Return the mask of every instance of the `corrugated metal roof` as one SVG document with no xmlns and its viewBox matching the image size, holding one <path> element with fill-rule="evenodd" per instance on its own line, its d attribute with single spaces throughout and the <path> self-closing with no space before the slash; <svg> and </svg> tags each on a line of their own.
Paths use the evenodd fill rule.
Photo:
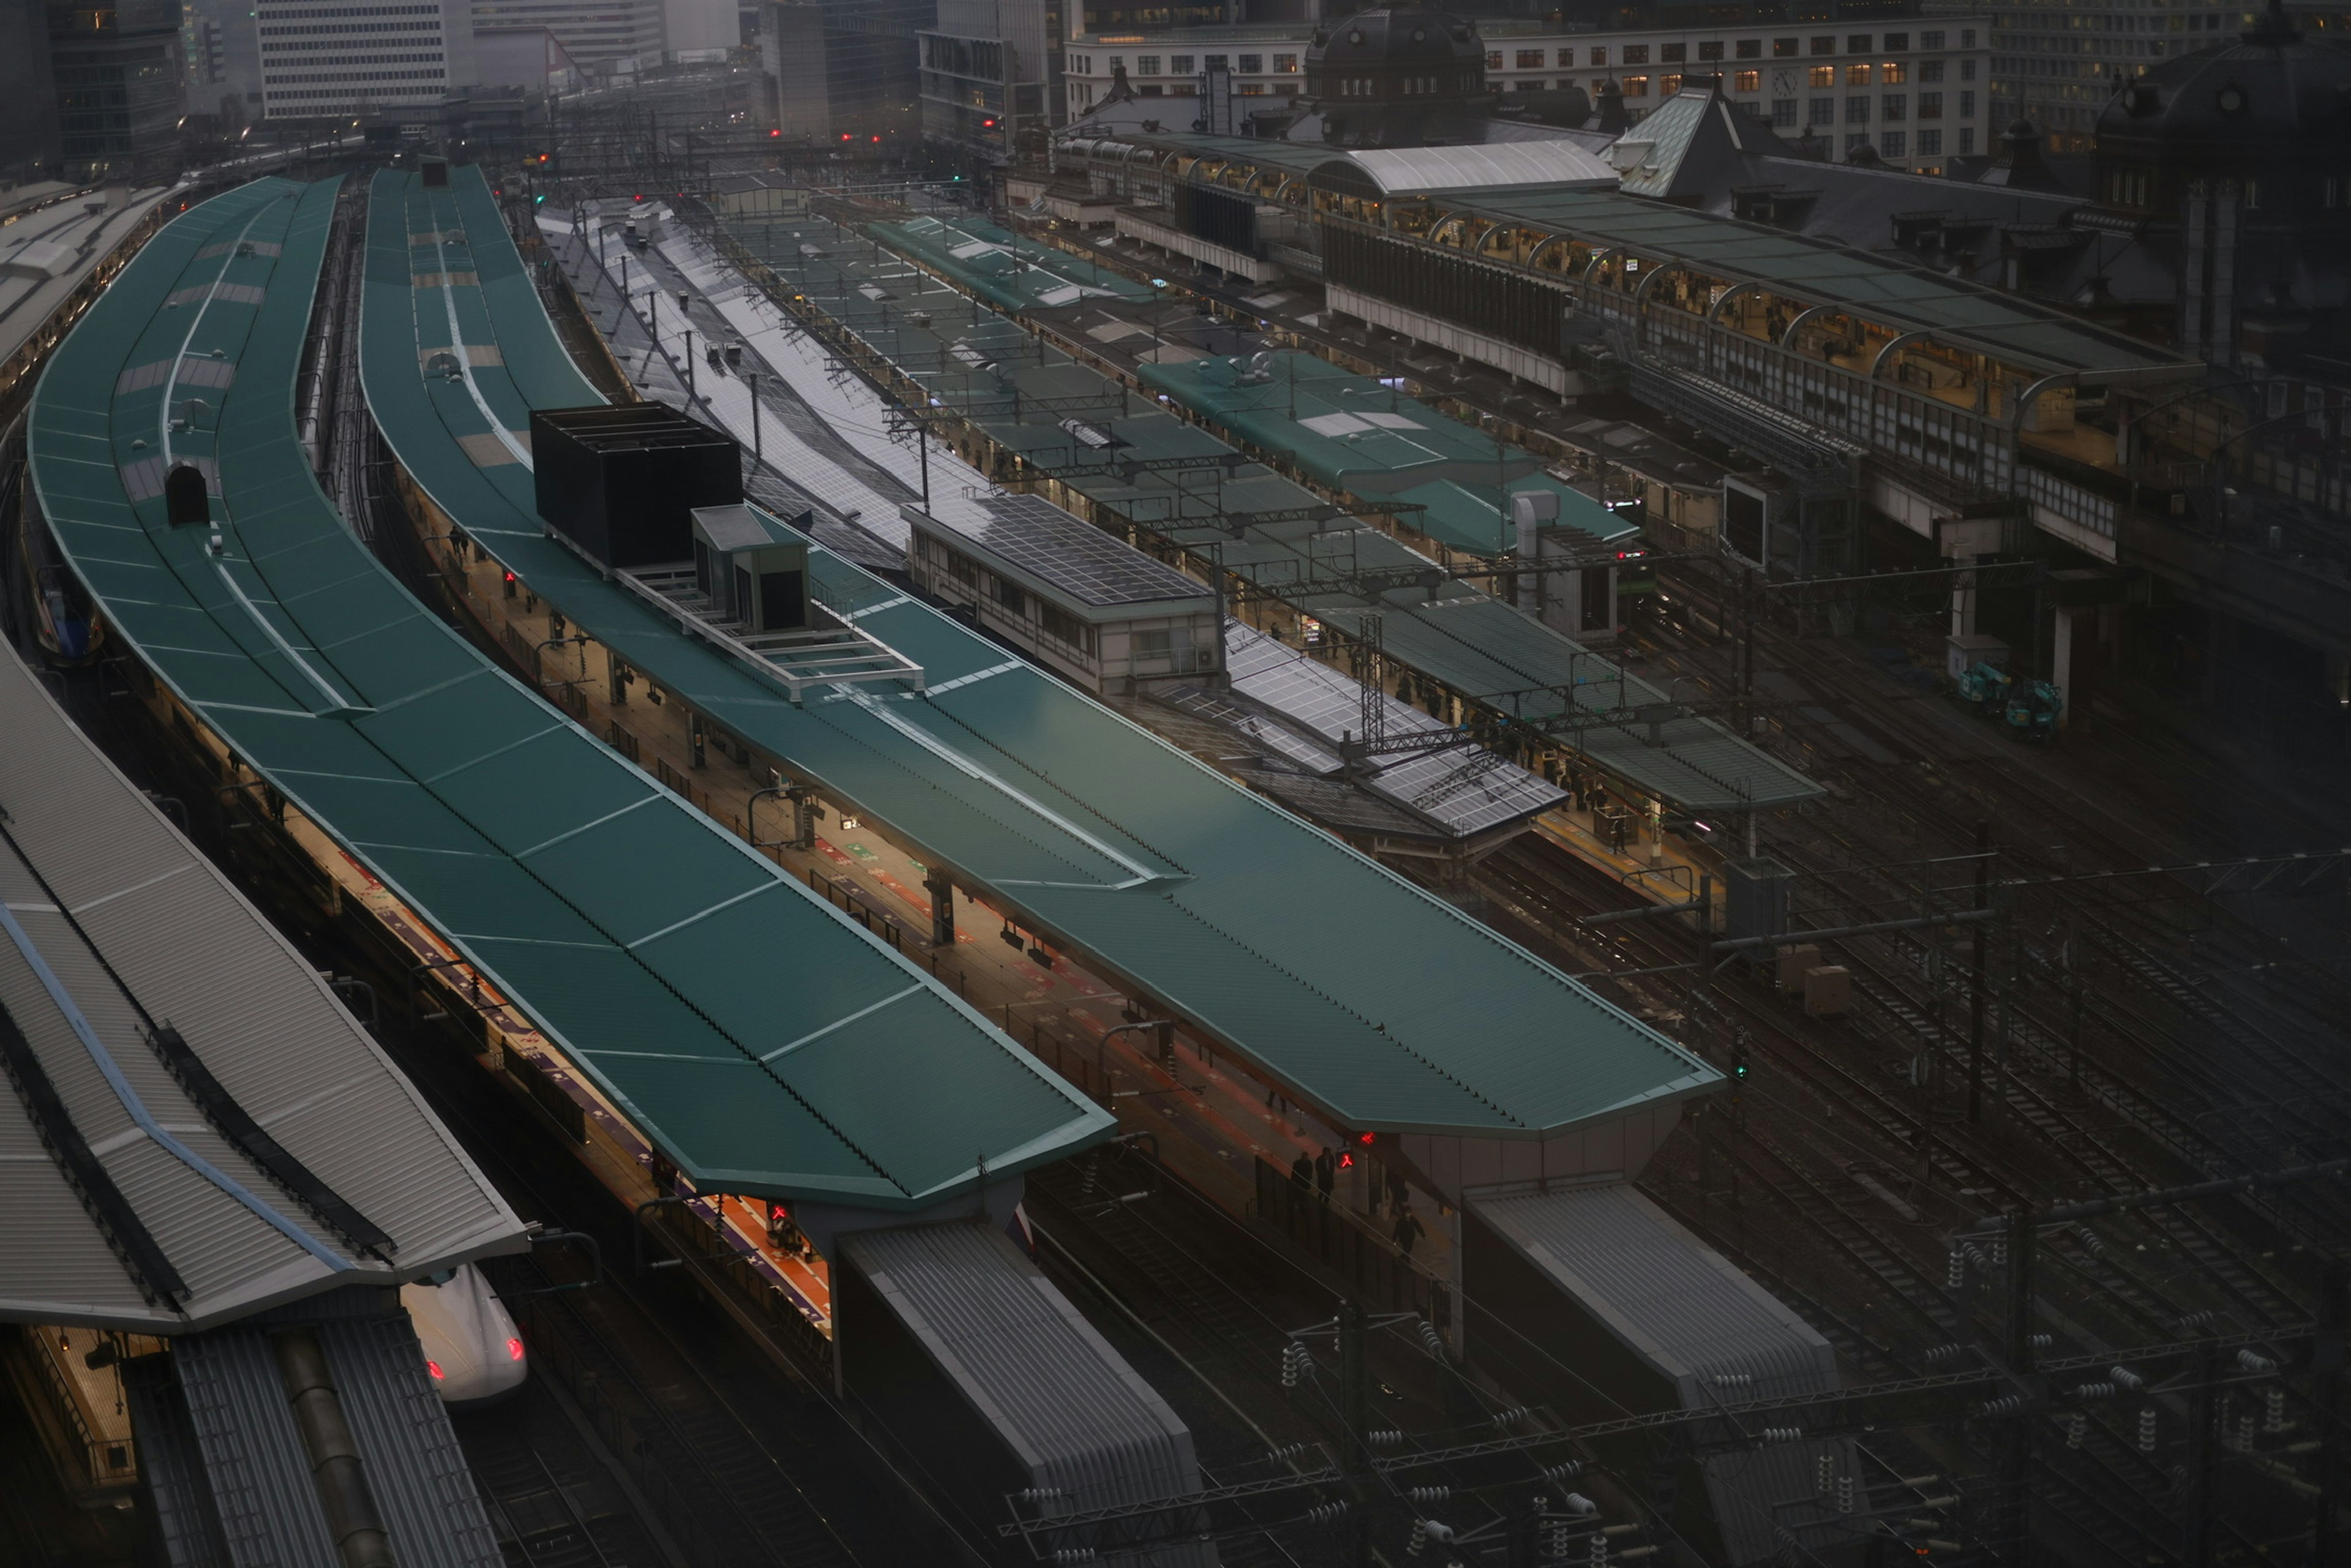
<svg viewBox="0 0 2351 1568">
<path fill-rule="evenodd" d="M 0 1111 L 0 1149 L 31 1156 L 0 1163 L 0 1235 L 12 1265 L 0 1277 L 0 1317 L 169 1332 L 216 1322 L 359 1278 L 398 1279 L 522 1245 L 522 1224 L 308 965 L 90 744 L 11 654 L 0 654 L 0 894 L 8 907 L 0 946 L 0 1002 L 27 1038 L 71 1116 L 191 1291 L 180 1312 L 149 1299 L 109 1249 L 13 1097 Z M 392 1238 L 388 1259 L 366 1256 L 338 1237 L 211 1124 L 146 1040 L 145 1019 L 168 1022 L 242 1109 L 335 1193 Z M 134 1100 L 184 1148 L 249 1197 L 244 1202 L 163 1146 L 134 1121 Z M 99 1054 L 120 1073 L 120 1090 L 108 1081 Z"/>
<path fill-rule="evenodd" d="M 157 236 L 51 361 L 32 413 L 33 483 L 62 548 L 121 636 L 251 767 L 434 927 L 686 1172 L 706 1185 L 912 1210 L 970 1187 L 980 1173 L 1009 1174 L 1091 1142 L 1112 1122 L 909 963 L 521 687 L 410 598 L 350 536 L 309 476 L 287 413 L 335 189 L 264 182 L 208 203 Z M 219 456 L 225 557 L 210 559 L 200 529 L 170 529 L 159 499 L 131 500 L 118 468 L 143 445 Z M 163 343 L 224 350 L 241 368 L 210 429 L 166 433 L 160 388 L 115 392 L 121 367 L 152 361 Z M 397 298 L 406 394 L 466 400 L 464 380 L 423 385 L 413 331 L 407 230 L 394 229 L 371 254 L 369 288 Z M 489 343 L 485 294 L 538 308 L 513 247 L 486 246 L 463 294 L 470 338 Z M 574 375 L 551 333 L 507 344 L 496 374 Z M 263 291 L 263 302 L 162 308 L 171 295 L 234 279 Z M 284 254 L 196 261 L 193 253 L 219 234 L 283 239 Z M 813 1046 L 770 1061 L 778 1048 L 854 1018 Z M 918 1082 L 936 1096 L 909 1108 L 904 1087 Z M 501 234 L 496 212 L 482 213 L 475 232 Z"/>
<path fill-rule="evenodd" d="M 453 1429 L 447 1407 L 432 1387 L 413 1323 L 403 1311 L 319 1324 L 316 1333 L 401 1568 L 499 1568 L 504 1560 L 471 1471 Z"/>
<path fill-rule="evenodd" d="M 413 1326 L 392 1293 L 364 1292 L 359 1302 L 326 1301 L 322 1318 L 279 1314 L 271 1322 L 187 1335 L 174 1343 L 172 1360 L 203 1467 L 192 1481 L 208 1491 L 236 1568 L 281 1568 L 337 1562 L 308 1454 L 294 1418 L 272 1333 L 297 1324 L 315 1334 L 383 1528 L 402 1568 L 498 1568 L 502 1556 L 444 1405 L 433 1391 Z M 169 1391 L 156 1391 L 148 1403 L 161 1406 Z"/>
<path fill-rule="evenodd" d="M 167 1568 L 225 1568 L 228 1556 L 204 1472 L 202 1457 L 169 1355 L 152 1353 L 121 1363 L 122 1385 L 135 1440 L 140 1477 L 153 1521 L 152 1536 Z"/>
<path fill-rule="evenodd" d="M 469 399 L 427 393 L 414 335 L 436 318 L 411 305 L 405 254 L 379 261 L 399 286 L 376 286 L 367 309 L 371 403 L 395 455 L 447 514 L 549 602 L 651 678 L 907 841 L 922 860 L 992 895 L 1116 982 L 1172 1006 L 1351 1128 L 1532 1135 L 1704 1091 L 1719 1076 L 1651 1030 L 1465 915 L 1178 753 L 953 621 L 820 549 L 810 555 L 818 596 L 925 666 L 930 695 L 918 700 L 815 701 L 795 708 L 749 668 L 695 640 L 547 538 L 522 465 L 476 467 L 457 442 L 484 421 Z M 511 423 L 528 408 L 590 401 L 525 279 L 511 291 L 459 309 L 487 309 L 507 364 L 476 373 L 483 397 Z M 452 192 L 426 192 L 408 175 L 379 176 L 376 230 L 396 235 L 456 226 L 483 236 L 501 232 L 478 176 L 462 171 Z M 513 252 L 484 239 L 475 259 L 487 279 L 509 267 Z"/>
<path fill-rule="evenodd" d="M 1424 148 L 1362 150 L 1347 152 L 1344 159 L 1362 169 L 1382 192 L 1392 196 L 1419 193 L 1434 190 L 1544 184 L 1604 189 L 1616 188 L 1618 174 L 1607 163 L 1567 139 Z"/>
<path fill-rule="evenodd" d="M 187 1336 L 174 1345 L 172 1358 L 219 1521 L 234 1568 L 285 1568 L 290 1563 L 329 1565 L 339 1559 L 268 1336 L 255 1329 L 232 1328 Z"/>
<path fill-rule="evenodd" d="M 1841 1384 L 1833 1349 L 1798 1316 L 1628 1185 L 1499 1197 L 1471 1195 L 1468 1207 L 1648 1367 L 1675 1385 L 1687 1409 L 1834 1390 Z M 1857 1473 L 1848 1439 L 1788 1443 L 1708 1459 L 1704 1471 L 1732 1565 L 1771 1561 L 1781 1545 L 1776 1502 L 1814 1494 L 1818 1457 L 1831 1453 L 1845 1474 Z M 1799 1530 L 1809 1544 L 1826 1545 L 1828 1531 Z M 1728 1388 L 1715 1380 L 1726 1375 L 1749 1380 Z"/>
<path fill-rule="evenodd" d="M 1035 1487 L 1057 1489 L 1061 1495 L 1039 1506 L 1040 1517 L 1165 1499 L 1198 1490 L 1201 1483 L 1191 1433 L 1173 1410 L 1003 1234 L 983 1222 L 906 1228 L 845 1237 L 843 1262 L 864 1278 L 946 1376 L 1024 1467 Z M 1151 1549 L 1137 1558 L 1157 1568 L 1211 1568 L 1217 1559 L 1212 1546 L 1189 1543 Z M 854 1326 L 850 1324 L 849 1376 L 854 1378 Z"/>
</svg>

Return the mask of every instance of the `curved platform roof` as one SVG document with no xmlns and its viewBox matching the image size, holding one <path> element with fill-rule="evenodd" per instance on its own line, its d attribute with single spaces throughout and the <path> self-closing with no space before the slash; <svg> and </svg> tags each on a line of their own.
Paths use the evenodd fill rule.
<svg viewBox="0 0 2351 1568">
<path fill-rule="evenodd" d="M 0 651 L 0 1054 L 10 1093 L 0 1103 L 0 1319 L 169 1333 L 200 1329 L 350 1283 L 388 1284 L 524 1244 L 524 1226 L 308 964 L 85 737 L 10 653 Z"/>
<path fill-rule="evenodd" d="M 913 1211 L 1069 1152 L 1105 1134 L 1112 1121 L 935 982 L 507 675 L 408 595 L 350 535 L 310 475 L 292 423 L 292 397 L 336 190 L 268 180 L 214 199 L 168 227 L 127 270 L 53 359 L 35 400 L 31 437 L 33 484 L 60 546 L 121 637 L 251 767 L 516 1002 L 641 1131 L 703 1186 Z M 167 465 L 183 458 L 210 471 L 222 552 L 210 555 L 203 528 L 168 526 L 161 493 Z M 402 337 L 413 344 L 411 304 L 441 308 L 450 297 L 411 287 L 404 231 L 391 235 Z M 497 278 L 529 300 L 529 285 L 507 246 Z M 413 346 L 405 380 L 424 395 Z"/>
<path fill-rule="evenodd" d="M 1720 1077 L 1704 1063 L 1513 944 L 888 584 L 819 549 L 810 556 L 819 596 L 925 668 L 926 696 L 789 704 L 777 686 L 672 623 L 545 535 L 528 467 L 476 438 L 525 430 L 529 411 L 599 401 L 566 358 L 476 171 L 454 170 L 452 189 L 426 190 L 413 174 L 380 173 L 373 188 L 365 330 L 368 399 L 386 439 L 407 472 L 466 533 L 580 626 L 662 685 L 892 831 L 927 864 L 943 866 L 1132 991 L 1172 1005 L 1297 1098 L 1350 1129 L 1525 1139 L 1616 1117 L 1708 1090 Z M 423 360 L 449 344 L 453 321 L 473 352 L 467 379 L 425 376 Z M 472 242 L 459 259 L 445 236 L 460 229 Z"/>
</svg>

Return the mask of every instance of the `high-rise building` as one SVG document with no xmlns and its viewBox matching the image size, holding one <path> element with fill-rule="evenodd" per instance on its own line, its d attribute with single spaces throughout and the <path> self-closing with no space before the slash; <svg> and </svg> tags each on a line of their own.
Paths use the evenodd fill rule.
<svg viewBox="0 0 2351 1568">
<path fill-rule="evenodd" d="M 182 0 L 189 60 L 188 99 L 191 113 L 217 114 L 225 127 L 239 127 L 261 117 L 264 106 L 256 0 Z"/>
<path fill-rule="evenodd" d="M 54 169 L 59 155 L 57 94 L 50 66 L 47 17 L 37 7 L 20 5 L 0 5 L 0 186 L 46 175 Z"/>
<path fill-rule="evenodd" d="M 470 0 L 472 24 L 477 33 L 545 30 L 551 33 L 573 64 L 590 72 L 601 72 L 623 62 L 656 63 L 665 48 L 665 0 Z"/>
<path fill-rule="evenodd" d="M 1049 125 L 1062 120 L 1062 15 L 1061 0 L 939 0 L 936 27 L 921 34 L 922 135 L 926 142 L 972 159 L 979 165 L 1002 163 L 1025 145 L 1023 130 L 1040 139 Z"/>
<path fill-rule="evenodd" d="M 183 106 L 184 59 L 178 0 L 48 0 L 46 9 L 50 70 L 55 82 L 60 163 L 66 178 L 123 179 L 166 172 L 177 154 Z"/>
<path fill-rule="evenodd" d="M 454 85 L 472 80 L 472 21 L 463 0 L 256 0 L 265 119 L 275 120 L 352 117 L 436 110 Z"/>
</svg>

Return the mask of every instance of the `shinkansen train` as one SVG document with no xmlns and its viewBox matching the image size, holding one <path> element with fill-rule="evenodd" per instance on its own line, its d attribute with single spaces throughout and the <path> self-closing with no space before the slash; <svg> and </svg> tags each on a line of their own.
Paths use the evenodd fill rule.
<svg viewBox="0 0 2351 1568">
<path fill-rule="evenodd" d="M 425 1277 L 402 1287 L 400 1294 L 421 1342 L 433 1385 L 444 1404 L 454 1406 L 484 1405 L 511 1396 L 528 1375 L 527 1352 L 517 1325 L 477 1268 L 465 1263 Z"/>
</svg>

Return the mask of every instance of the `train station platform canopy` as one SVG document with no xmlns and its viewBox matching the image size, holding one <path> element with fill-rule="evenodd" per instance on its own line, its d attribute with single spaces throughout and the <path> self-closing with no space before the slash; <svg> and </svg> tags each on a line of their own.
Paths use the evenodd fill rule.
<svg viewBox="0 0 2351 1568">
<path fill-rule="evenodd" d="M 112 628 L 192 716 L 522 1009 L 641 1133 L 705 1189 L 803 1197 L 917 1212 L 1104 1136 L 1112 1121 L 921 971 L 507 676 L 410 596 L 350 535 L 311 476 L 289 412 L 335 200 L 335 185 L 263 181 L 204 204 L 152 240 L 53 358 L 34 402 L 30 436 L 32 483 L 47 523 Z M 368 371 L 381 380 L 386 302 L 396 310 L 402 379 L 418 402 L 467 396 L 470 382 L 441 376 L 426 390 L 413 310 L 445 342 L 459 298 L 486 341 L 486 287 L 538 308 L 511 246 L 484 246 L 486 275 L 443 291 L 411 277 L 408 233 L 394 226 L 373 258 Z M 166 522 L 164 475 L 185 461 L 211 482 L 212 529 Z M 416 240 L 428 256 L 463 248 L 455 218 Z M 560 363 L 553 337 L 511 344 L 508 362 L 535 351 Z M 494 211 L 465 216 L 503 241 Z"/>
<path fill-rule="evenodd" d="M 1283 350 L 1249 359 L 1210 356 L 1178 362 L 1144 364 L 1137 372 L 1146 388 L 1164 392 L 1256 451 L 1284 454 L 1319 485 L 1373 502 L 1392 500 L 1414 508 L 1403 519 L 1426 536 L 1475 555 L 1495 556 L 1515 547 L 1510 497 L 1525 492 L 1555 497 L 1559 526 L 1583 534 L 1592 546 L 1636 537 L 1640 529 L 1550 473 L 1543 457 L 1504 443 L 1382 382 L 1310 354 Z"/>
<path fill-rule="evenodd" d="M 765 252 L 750 263 L 833 319 L 872 355 L 1050 480 L 1051 497 L 1105 523 L 1127 522 L 1170 547 L 1219 560 L 1254 593 L 1286 603 L 1354 636 L 1378 613 L 1388 657 L 1498 711 L 1535 721 L 1629 784 L 1682 810 L 1708 813 L 1782 807 L 1820 796 L 1821 786 L 1710 720 L 1683 714 L 1653 725 L 1633 719 L 1634 710 L 1671 712 L 1670 694 L 1442 570 L 1434 560 L 1299 483 L 1249 458 L 1207 429 L 963 298 L 972 285 L 952 270 L 933 274 L 885 248 L 878 260 L 866 233 L 813 215 L 783 224 L 742 223 L 728 233 Z"/>
<path fill-rule="evenodd" d="M 885 235 L 892 248 L 916 255 L 934 267 L 952 270 L 997 308 L 1016 314 L 1038 308 L 1064 308 L 1091 298 L 1147 304 L 1156 293 L 1151 287 L 1056 248 L 1023 239 L 1011 231 L 977 218 L 959 218 L 951 224 L 935 217 L 920 217 L 874 226 L 877 235 Z"/>
<path fill-rule="evenodd" d="M 573 622 L 677 697 L 901 839 L 916 857 L 1000 905 L 1133 994 L 1163 1002 L 1343 1129 L 1528 1139 L 1670 1105 L 1720 1082 L 1706 1064 L 1525 951 L 885 582 L 816 549 L 808 562 L 816 598 L 924 666 L 925 695 L 792 703 L 751 667 L 698 640 L 547 536 L 525 465 L 474 460 L 469 437 L 525 427 L 528 410 L 599 401 L 567 360 L 476 172 L 455 170 L 450 190 L 427 190 L 413 174 L 381 173 L 373 186 L 366 361 L 370 405 L 397 460 L 446 516 Z M 479 353 L 469 382 L 429 381 L 419 367 L 447 341 L 452 311 Z M 462 228 L 474 238 L 468 267 L 442 263 L 422 237 Z"/>
<path fill-rule="evenodd" d="M 1852 313 L 1897 332 L 1919 332 L 1950 348 L 1986 354 L 2004 365 L 2041 375 L 2078 375 L 2083 383 L 2174 379 L 2195 371 L 2155 346 L 2021 296 L 1922 266 L 1788 232 L 1769 225 L 1691 209 L 1620 190 L 1582 188 L 1572 183 L 1533 182 L 1517 185 L 1465 180 L 1457 185 L 1421 187 L 1384 204 L 1382 221 L 1415 234 L 1434 233 L 1457 217 L 1490 240 L 1517 228 L 1529 231 L 1529 255 L 1551 238 L 1580 242 L 1596 255 L 1623 254 L 1652 266 L 1675 263 L 1736 287 L 1754 286 L 1803 303 Z M 1305 206 L 1305 176 L 1328 157 L 1327 150 L 1242 137 L 1156 131 L 1119 137 L 1128 165 L 1155 167 L 1180 180 L 1260 193 L 1296 207 Z M 1645 123 L 1627 133 L 1627 141 L 1647 141 Z"/>
<path fill-rule="evenodd" d="M 13 653 L 0 650 L 0 1053 L 10 1093 L 0 1116 L 0 1319 L 177 1335 L 352 1284 L 388 1285 L 525 1244 L 522 1223 L 314 970 L 89 741 Z"/>
</svg>

